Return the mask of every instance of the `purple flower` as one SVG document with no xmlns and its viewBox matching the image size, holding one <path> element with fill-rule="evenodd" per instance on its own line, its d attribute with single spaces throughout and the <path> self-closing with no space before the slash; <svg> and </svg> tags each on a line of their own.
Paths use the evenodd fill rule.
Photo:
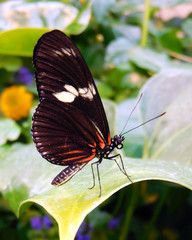
<svg viewBox="0 0 192 240">
<path fill-rule="evenodd" d="M 110 220 L 108 224 L 108 228 L 110 229 L 114 229 L 118 227 L 119 223 L 119 218 L 114 218 Z"/>
<path fill-rule="evenodd" d="M 80 233 L 84 232 L 86 228 L 86 224 L 87 226 L 86 222 L 82 222 L 82 223 L 79 228 L 77 232 L 77 234 Z"/>
<path fill-rule="evenodd" d="M 22 67 L 19 69 L 18 76 L 21 82 L 27 85 L 30 85 L 31 86 L 33 82 L 33 75 L 29 70 L 29 69 L 25 67 Z"/>
<path fill-rule="evenodd" d="M 42 217 L 44 218 L 40 217 L 31 217 L 30 222 L 31 227 L 36 230 L 38 231 L 46 228 L 46 229 L 50 229 L 52 224 L 51 220 L 48 215 L 46 215 L 44 216 Z"/>
<path fill-rule="evenodd" d="M 51 228 L 52 224 L 51 220 L 48 215 L 44 215 L 46 216 L 43 216 L 43 223 L 46 229 L 47 229 Z"/>
<path fill-rule="evenodd" d="M 48 215 L 44 215 L 46 216 L 43 216 L 43 223 L 46 229 L 50 229 L 52 225 L 51 219 L 50 219 Z"/>
<path fill-rule="evenodd" d="M 87 235 L 82 234 L 78 234 L 76 237 L 76 240 L 90 240 L 91 238 L 91 236 L 86 234 Z"/>
<path fill-rule="evenodd" d="M 38 230 L 36 231 L 42 230 L 42 224 L 41 217 L 31 217 L 30 222 L 31 227 L 36 230 Z"/>
<path fill-rule="evenodd" d="M 92 230 L 92 227 L 85 222 L 83 222 L 79 228 L 77 232 L 75 240 L 90 240 L 91 238 L 90 234 L 89 236 L 89 232 L 93 231 Z"/>
</svg>

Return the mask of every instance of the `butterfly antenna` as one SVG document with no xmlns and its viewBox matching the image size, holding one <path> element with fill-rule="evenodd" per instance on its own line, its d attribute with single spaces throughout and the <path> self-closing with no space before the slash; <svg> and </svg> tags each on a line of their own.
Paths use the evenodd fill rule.
<svg viewBox="0 0 192 240">
<path fill-rule="evenodd" d="M 127 131 L 120 135 L 122 136 L 128 133 L 129 132 L 130 132 L 142 126 L 143 125 L 144 125 L 149 122 L 154 120 L 164 115 L 165 114 L 167 113 L 165 112 L 163 112 L 163 113 L 155 117 L 150 119 L 135 127 Z"/>
<path fill-rule="evenodd" d="M 130 118 L 135 110 L 143 95 L 143 93 L 141 93 L 139 98 L 131 112 L 122 130 L 120 134 L 119 135 L 121 136 L 125 134 L 123 133 L 122 135 L 122 133 L 127 125 L 129 121 Z"/>
</svg>

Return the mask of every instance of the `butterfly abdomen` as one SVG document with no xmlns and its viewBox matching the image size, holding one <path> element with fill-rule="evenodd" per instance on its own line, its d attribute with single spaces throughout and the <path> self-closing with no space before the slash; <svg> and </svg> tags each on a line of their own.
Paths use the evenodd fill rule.
<svg viewBox="0 0 192 240">
<path fill-rule="evenodd" d="M 51 183 L 52 185 L 57 186 L 61 185 L 65 183 L 71 179 L 74 175 L 84 167 L 87 163 L 77 163 L 79 164 L 70 165 L 59 173 L 53 180 Z"/>
</svg>

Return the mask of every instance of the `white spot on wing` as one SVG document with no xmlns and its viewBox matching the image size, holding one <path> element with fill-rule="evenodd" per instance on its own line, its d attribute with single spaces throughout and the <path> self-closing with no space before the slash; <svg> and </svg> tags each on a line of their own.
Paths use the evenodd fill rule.
<svg viewBox="0 0 192 240">
<path fill-rule="evenodd" d="M 78 91 L 81 97 L 85 98 L 89 98 L 87 99 L 91 100 L 93 99 L 93 95 L 90 89 L 88 88 L 79 88 Z"/>
<path fill-rule="evenodd" d="M 95 88 L 93 84 L 89 84 L 89 88 L 90 88 L 93 95 L 97 94 L 96 93 L 96 92 Z"/>
<path fill-rule="evenodd" d="M 53 94 L 59 101 L 67 103 L 73 102 L 76 96 L 73 94 L 69 92 L 63 91 L 64 92 L 57 93 L 53 93 Z"/>
<path fill-rule="evenodd" d="M 67 103 L 73 102 L 75 99 L 79 94 L 78 92 L 73 86 L 66 84 L 65 86 L 64 84 L 64 89 L 65 87 L 66 91 L 64 91 L 57 93 L 53 93 L 53 97 L 54 96 L 60 101 Z"/>
<path fill-rule="evenodd" d="M 76 53 L 75 52 L 71 47 L 71 51 L 74 57 L 76 57 Z"/>
<path fill-rule="evenodd" d="M 72 55 L 70 49 L 71 48 L 61 48 L 62 52 L 67 55 L 70 56 Z"/>
<path fill-rule="evenodd" d="M 86 89 L 88 88 L 79 88 L 78 91 L 80 95 L 85 94 L 86 94 L 88 90 Z"/>
<path fill-rule="evenodd" d="M 53 50 L 54 55 L 56 56 L 61 55 L 59 56 L 63 56 L 63 53 L 61 51 L 57 50 Z"/>
<path fill-rule="evenodd" d="M 61 50 L 53 50 L 53 54 L 56 56 L 61 55 L 59 56 L 69 55 L 67 56 L 72 56 L 72 54 L 75 58 L 76 56 L 76 55 L 75 51 L 71 48 L 61 48 Z"/>
<path fill-rule="evenodd" d="M 65 86 L 64 84 L 64 89 L 67 91 L 63 91 L 58 93 L 53 93 L 53 97 L 54 96 L 60 101 L 67 103 L 72 103 L 75 99 L 75 98 L 80 96 L 81 97 L 85 99 L 87 98 L 88 99 L 91 101 L 93 100 L 93 96 L 97 93 L 96 92 L 94 85 L 91 84 L 90 83 L 88 88 L 79 88 L 78 90 L 74 87 L 71 85 L 66 84 Z"/>
<path fill-rule="evenodd" d="M 65 86 L 64 84 L 64 88 L 69 92 L 77 96 L 79 95 L 78 91 L 72 86 L 67 84 Z"/>
</svg>

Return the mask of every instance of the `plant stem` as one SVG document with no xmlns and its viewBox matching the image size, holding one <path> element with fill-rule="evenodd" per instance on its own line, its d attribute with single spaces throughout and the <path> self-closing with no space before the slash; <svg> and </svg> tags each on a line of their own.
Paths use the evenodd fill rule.
<svg viewBox="0 0 192 240">
<path fill-rule="evenodd" d="M 137 184 L 134 184 L 133 190 L 129 204 L 129 205 L 125 214 L 125 218 L 123 223 L 121 229 L 122 230 L 120 235 L 119 240 L 123 240 L 128 239 L 128 234 L 130 227 L 132 217 L 137 203 L 138 198 L 139 188 L 140 184 L 139 183 L 135 183 Z"/>
<path fill-rule="evenodd" d="M 142 26 L 142 30 L 141 43 L 140 43 L 142 47 L 146 47 L 147 43 L 148 32 L 148 28 L 150 13 L 150 0 L 144 0 L 144 12 Z"/>
<path fill-rule="evenodd" d="M 169 189 L 167 186 L 165 190 L 164 190 L 163 194 L 160 199 L 154 211 L 154 213 L 151 219 L 151 221 L 150 221 L 147 229 L 143 235 L 142 240 L 146 240 L 149 239 L 149 236 L 152 228 L 154 228 L 155 223 L 161 211 L 163 206 L 168 194 L 169 190 Z"/>
</svg>

